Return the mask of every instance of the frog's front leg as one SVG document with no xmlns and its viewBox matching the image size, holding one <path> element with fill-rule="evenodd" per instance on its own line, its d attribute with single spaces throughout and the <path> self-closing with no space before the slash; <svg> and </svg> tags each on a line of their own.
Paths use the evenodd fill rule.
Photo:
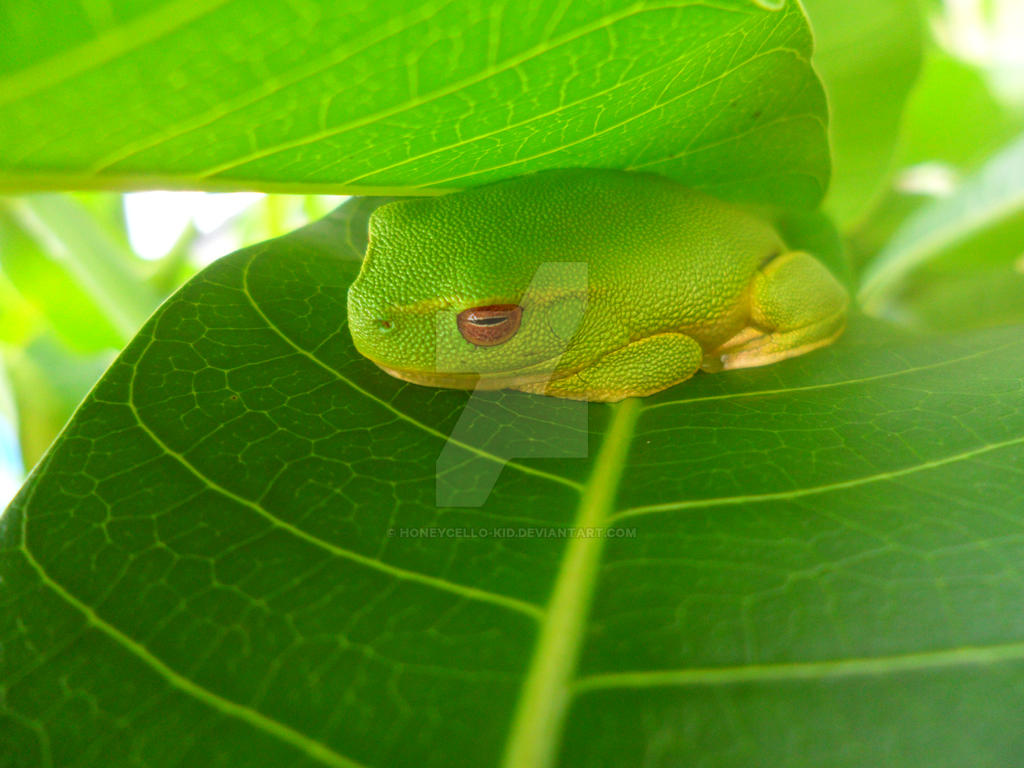
<svg viewBox="0 0 1024 768">
<path fill-rule="evenodd" d="M 652 394 L 690 378 L 700 367 L 704 353 L 698 342 L 689 336 L 678 333 L 663 333 L 635 341 L 604 356 L 588 367 L 567 377 L 517 387 L 523 391 L 575 399 L 605 402 L 613 402 L 629 397 L 640 397 Z"/>
<path fill-rule="evenodd" d="M 750 325 L 708 355 L 705 367 L 730 369 L 758 366 L 795 356 L 829 344 L 841 334 L 844 328 L 849 299 L 845 289 L 821 262 L 804 252 L 788 252 L 775 257 L 757 272 L 751 285 L 750 302 Z"/>
</svg>

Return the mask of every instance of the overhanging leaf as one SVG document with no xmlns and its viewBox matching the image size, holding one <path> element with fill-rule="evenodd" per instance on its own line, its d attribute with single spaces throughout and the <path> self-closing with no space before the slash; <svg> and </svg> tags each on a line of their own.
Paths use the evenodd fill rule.
<svg viewBox="0 0 1024 768">
<path fill-rule="evenodd" d="M 1024 519 L 1024 334 L 1019 327 L 964 336 L 916 337 L 860 320 L 835 347 L 771 367 L 701 377 L 652 398 L 589 407 L 588 458 L 521 456 L 539 429 L 557 429 L 577 403 L 504 392 L 481 398 L 395 382 L 353 351 L 345 325 L 345 291 L 355 271 L 343 217 L 218 261 L 167 302 L 106 375 L 0 523 L 1 742 L 10 765 L 483 766 L 748 766 L 1009 765 L 1019 755 L 1024 635 L 1021 523 Z M 512 453 L 482 508 L 437 508 L 437 460 L 452 433 L 466 459 L 465 485 Z M 572 525 L 619 530 L 623 538 L 551 538 Z M 484 440 L 466 443 L 457 425 L 487 420 Z"/>
<path fill-rule="evenodd" d="M 594 166 L 650 170 L 730 199 L 785 206 L 814 207 L 828 180 L 827 114 L 820 85 L 810 66 L 811 35 L 797 1 L 760 4 L 746 0 L 564 3 L 546 0 L 528 6 L 475 0 L 338 2 L 130 0 L 108 11 L 88 13 L 79 3 L 59 0 L 39 14 L 32 0 L 12 0 L 0 11 L 5 43 L 0 59 L 0 188 L 166 186 L 372 193 L 375 189 L 397 194 L 464 187 L 549 167 Z"/>
</svg>

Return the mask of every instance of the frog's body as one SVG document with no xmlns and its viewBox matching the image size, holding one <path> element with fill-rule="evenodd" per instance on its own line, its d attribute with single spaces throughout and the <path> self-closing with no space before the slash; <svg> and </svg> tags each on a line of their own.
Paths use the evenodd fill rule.
<svg viewBox="0 0 1024 768">
<path fill-rule="evenodd" d="M 391 203 L 373 213 L 367 258 L 349 294 L 349 325 L 358 350 L 393 375 L 416 383 L 453 387 L 513 388 L 563 397 L 604 401 L 651 394 L 691 377 L 696 371 L 755 366 L 794 356 L 829 343 L 843 330 L 848 294 L 821 263 L 805 253 L 788 251 L 772 227 L 742 210 L 658 176 L 618 171 L 572 169 L 542 172 L 446 196 Z"/>
</svg>

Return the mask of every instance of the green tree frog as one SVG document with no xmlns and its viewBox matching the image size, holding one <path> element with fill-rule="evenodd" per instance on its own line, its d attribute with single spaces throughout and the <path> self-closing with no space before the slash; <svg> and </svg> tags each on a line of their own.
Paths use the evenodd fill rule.
<svg viewBox="0 0 1024 768">
<path fill-rule="evenodd" d="M 823 264 L 807 253 L 788 250 L 774 228 L 748 212 L 657 175 L 613 170 L 566 169 L 545 171 L 439 197 L 394 202 L 378 208 L 371 217 L 367 254 L 348 296 L 349 327 L 357 350 L 391 375 L 422 385 L 462 388 L 507 388 L 575 399 L 610 401 L 655 393 L 691 378 L 700 368 L 709 371 L 764 365 L 828 345 L 844 330 L 848 293 Z"/>
</svg>

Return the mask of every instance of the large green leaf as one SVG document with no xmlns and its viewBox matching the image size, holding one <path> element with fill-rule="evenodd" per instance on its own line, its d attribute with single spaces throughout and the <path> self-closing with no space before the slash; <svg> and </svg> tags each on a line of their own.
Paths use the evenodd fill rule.
<svg viewBox="0 0 1024 768">
<path fill-rule="evenodd" d="M 351 225 L 340 216 L 215 263 L 168 301 L 114 364 L 0 522 L 1 741 L 4 766 L 603 766 L 1008 766 L 1020 755 L 1024 664 L 1024 538 L 1024 333 L 1020 327 L 963 336 L 911 337 L 860 319 L 836 346 L 775 366 L 699 377 L 657 396 L 606 407 L 505 392 L 478 395 L 416 387 L 391 379 L 354 352 L 345 325 L 345 291 L 356 269 Z M 562 537 L 568 526 L 617 530 L 623 537 Z M 454 491 L 480 507 L 438 507 L 437 493 Z"/>
<path fill-rule="evenodd" d="M 111 5 L 55 0 L 39 9 L 37 0 L 7 0 L 0 12 L 0 188 L 171 186 L 349 192 L 465 187 L 548 167 L 593 166 L 648 169 L 730 199 L 810 208 L 820 200 L 828 181 L 827 113 L 822 89 L 810 66 L 811 35 L 797 0 L 757 3 L 752 0 L 606 0 L 576 3 L 542 0 L 526 5 L 466 0 L 409 3 L 404 0 L 259 0 L 127 0 Z"/>
</svg>

